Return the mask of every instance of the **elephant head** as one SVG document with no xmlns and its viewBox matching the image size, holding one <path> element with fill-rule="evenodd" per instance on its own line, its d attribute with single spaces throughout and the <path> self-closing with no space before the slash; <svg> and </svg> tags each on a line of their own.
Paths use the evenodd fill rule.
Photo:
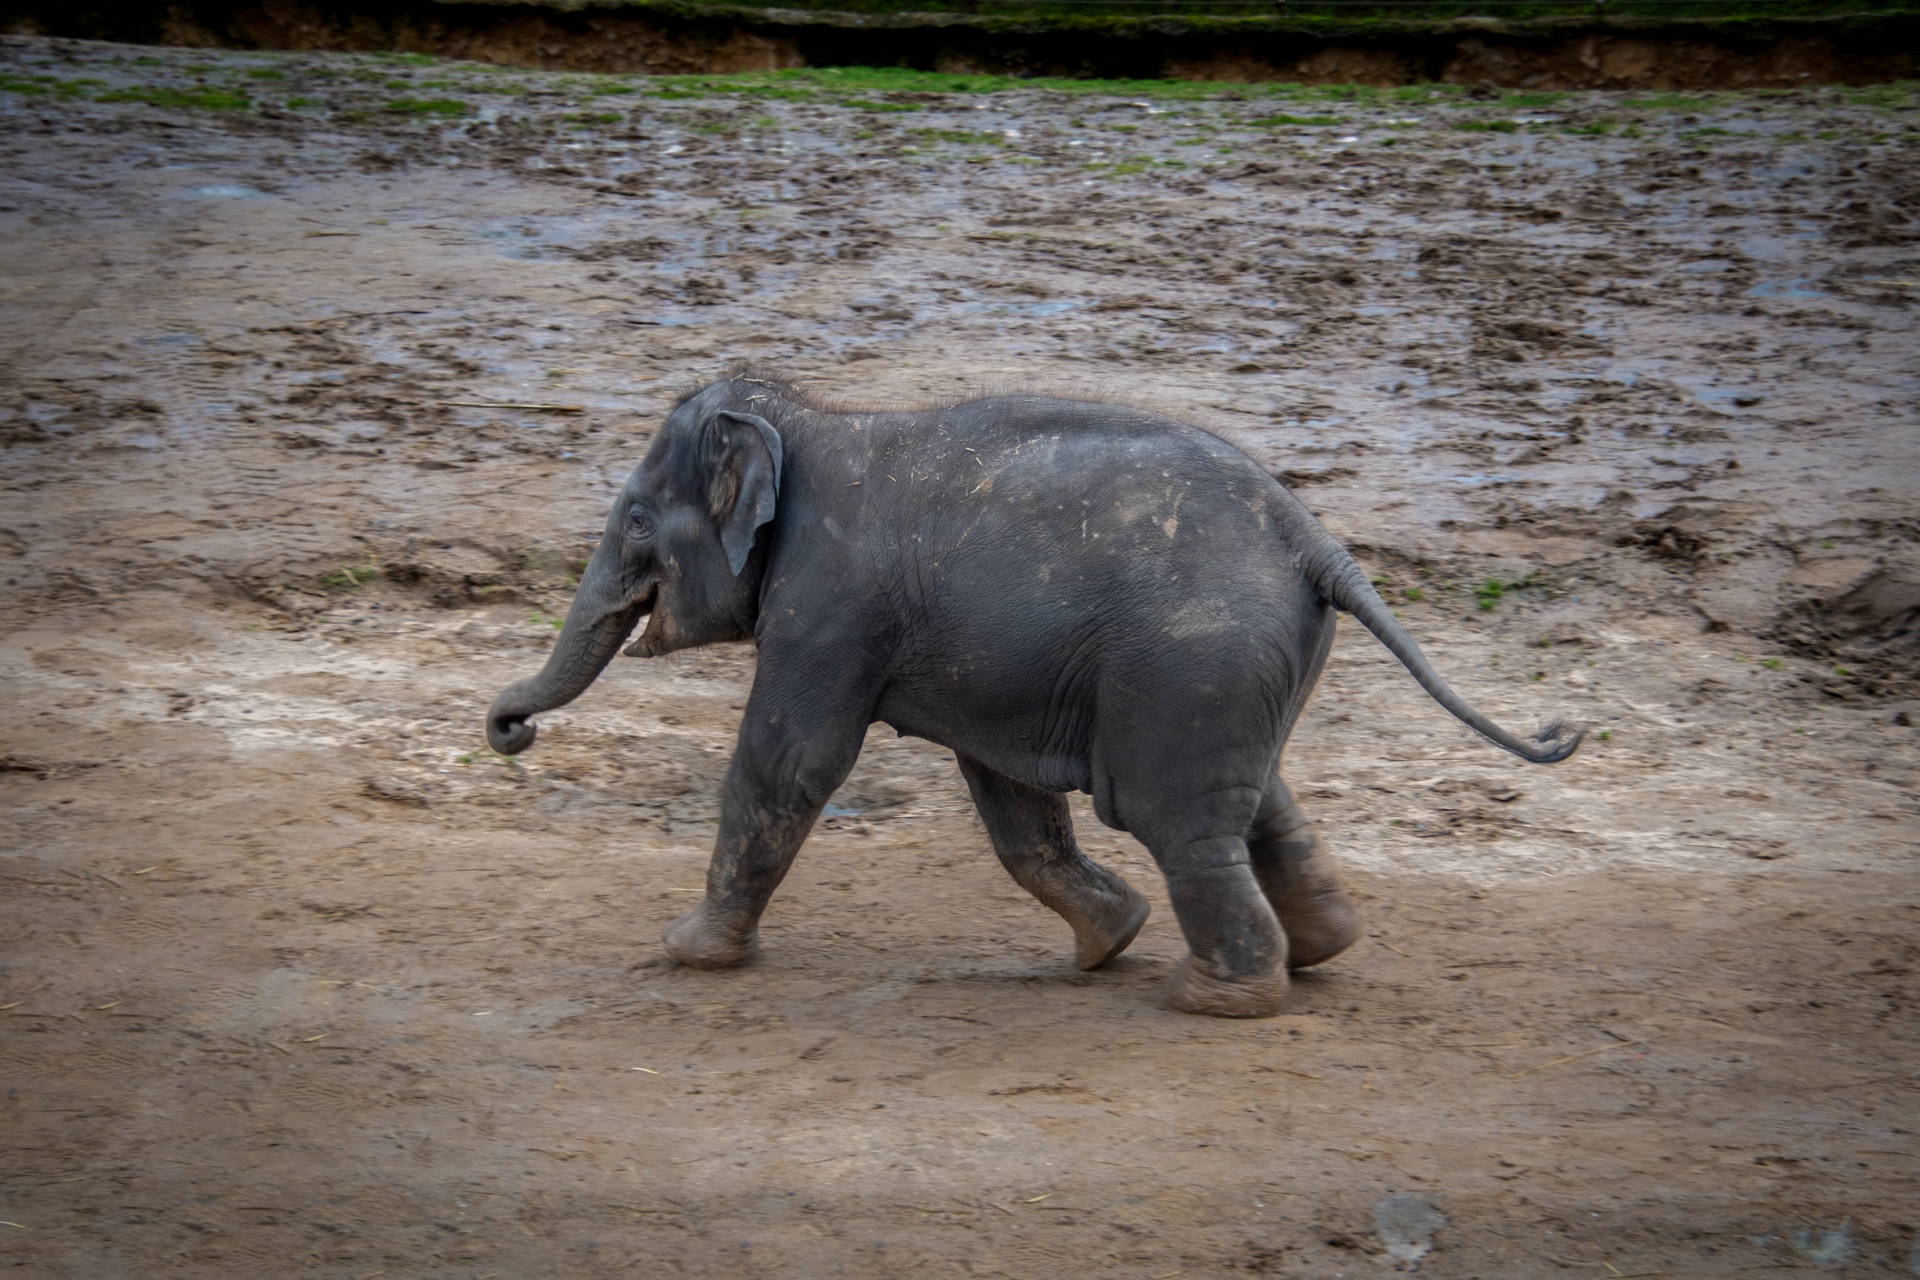
<svg viewBox="0 0 1920 1280">
<path fill-rule="evenodd" d="M 509 686 L 495 700 L 487 716 L 487 739 L 494 750 L 507 756 L 525 751 L 537 736 L 529 717 L 575 700 L 598 677 L 643 615 L 648 625 L 628 653 L 655 656 L 698 645 L 751 638 L 757 614 L 758 561 L 749 572 L 757 530 L 774 518 L 782 470 L 783 442 L 772 424 L 757 415 L 705 406 L 703 394 L 678 406 L 614 503 L 599 545 L 584 572 L 555 647 L 539 674 Z"/>
</svg>

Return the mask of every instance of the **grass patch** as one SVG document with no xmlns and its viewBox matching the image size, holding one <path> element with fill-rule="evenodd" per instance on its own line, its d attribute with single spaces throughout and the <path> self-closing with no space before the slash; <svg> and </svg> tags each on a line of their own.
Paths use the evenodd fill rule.
<svg viewBox="0 0 1920 1280">
<path fill-rule="evenodd" d="M 1910 80 L 1892 83 L 1844 90 L 1841 95 L 1848 103 L 1879 108 L 1913 108 L 1920 105 L 1920 80 Z"/>
<path fill-rule="evenodd" d="M 421 116 L 435 115 L 445 117 L 457 117 L 467 113 L 468 107 L 464 102 L 448 99 L 422 99 L 402 98 L 387 102 L 382 109 L 388 113 Z"/>
<path fill-rule="evenodd" d="M 1623 109 L 1649 111 L 1694 111 L 1713 108 L 1718 100 L 1716 96 L 1682 93 L 1661 93 L 1624 101 L 1620 105 Z"/>
<path fill-rule="evenodd" d="M 916 112 L 922 109 L 919 104 L 881 101 L 852 98 L 839 100 L 838 105 L 846 108 L 879 112 Z"/>
<path fill-rule="evenodd" d="M 94 100 L 103 103 L 135 103 L 175 110 L 243 111 L 252 108 L 252 102 L 243 94 L 222 89 L 180 89 L 153 87 L 132 87 L 99 94 Z"/>
<path fill-rule="evenodd" d="M 1534 574 L 1529 574 L 1525 578 L 1515 581 L 1503 582 L 1499 579 L 1489 578 L 1474 590 L 1478 610 L 1483 611 L 1493 611 L 1506 594 L 1521 590 L 1533 584 Z"/>
<path fill-rule="evenodd" d="M 0 74 L 0 91 L 35 97 L 50 96 L 63 100 L 70 100 L 86 96 L 85 89 L 76 81 L 54 79 L 53 77 Z"/>
<path fill-rule="evenodd" d="M 1086 170 L 1107 176 L 1119 177 L 1139 174 L 1157 168 L 1180 169 L 1190 167 L 1183 162 L 1172 160 L 1157 160 L 1147 157 L 1102 164 L 1098 163 L 1087 165 Z"/>
<path fill-rule="evenodd" d="M 1302 116 L 1279 114 L 1246 121 L 1249 127 L 1272 127 L 1281 126 L 1304 127 L 1323 127 L 1341 125 L 1341 118 L 1324 115 Z"/>
<path fill-rule="evenodd" d="M 1452 126 L 1455 130 L 1474 132 L 1491 132 L 1510 134 L 1518 132 L 1521 126 L 1516 122 L 1508 120 L 1466 120 L 1454 122 Z"/>
<path fill-rule="evenodd" d="M 512 81 L 499 78 L 471 80 L 450 86 L 464 93 L 506 96 L 516 96 L 526 92 L 526 86 Z"/>
<path fill-rule="evenodd" d="M 864 109 L 916 109 L 917 104 L 887 103 L 882 108 L 844 98 L 844 94 L 943 94 L 976 95 L 1015 91 L 1037 91 L 1078 96 L 1112 96 L 1165 101 L 1266 98 L 1342 101 L 1377 100 L 1423 100 L 1459 90 L 1437 86 L 1415 86 L 1405 90 L 1380 90 L 1356 85 L 1238 84 L 1208 81 L 1117 79 L 1023 78 L 989 75 L 957 75 L 893 67 L 819 67 L 773 71 L 650 77 L 643 92 L 658 98 L 698 98 L 724 94 L 803 101 L 839 102 Z"/>
<path fill-rule="evenodd" d="M 924 128 L 911 131 L 914 136 L 926 138 L 958 145 L 995 146 L 1004 145 L 1006 140 L 1002 135 L 990 133 L 948 129 Z"/>
<path fill-rule="evenodd" d="M 355 565 L 342 567 L 335 571 L 320 575 L 321 584 L 331 589 L 349 590 L 357 588 L 380 577 L 380 569 L 371 565 Z"/>
</svg>

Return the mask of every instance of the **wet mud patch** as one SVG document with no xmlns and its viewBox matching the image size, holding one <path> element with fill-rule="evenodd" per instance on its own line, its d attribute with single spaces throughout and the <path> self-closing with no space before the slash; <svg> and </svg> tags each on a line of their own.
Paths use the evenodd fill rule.
<svg viewBox="0 0 1920 1280">
<path fill-rule="evenodd" d="M 1802 603 L 1781 626 L 1778 638 L 1798 651 L 1831 664 L 1831 679 L 1822 681 L 1823 690 L 1837 696 L 1880 696 L 1908 692 L 1920 669 L 1920 576 L 1909 566 L 1894 568 L 1856 561 L 1838 567 L 1840 574 L 1860 574 L 1843 592 Z M 1806 576 L 1838 577 L 1823 565 Z"/>
</svg>

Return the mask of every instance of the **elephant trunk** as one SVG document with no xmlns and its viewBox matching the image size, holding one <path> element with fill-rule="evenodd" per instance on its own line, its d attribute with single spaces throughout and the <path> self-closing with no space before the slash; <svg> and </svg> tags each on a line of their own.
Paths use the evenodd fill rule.
<svg viewBox="0 0 1920 1280">
<path fill-rule="evenodd" d="M 486 727 L 489 746 L 502 755 L 516 755 L 528 749 L 536 738 L 536 728 L 528 719 L 538 713 L 571 703 L 593 683 L 630 633 L 648 602 L 634 598 L 624 587 L 619 556 L 603 543 L 584 572 L 560 635 L 543 669 L 536 675 L 510 685 L 498 695 L 488 713 Z"/>
</svg>

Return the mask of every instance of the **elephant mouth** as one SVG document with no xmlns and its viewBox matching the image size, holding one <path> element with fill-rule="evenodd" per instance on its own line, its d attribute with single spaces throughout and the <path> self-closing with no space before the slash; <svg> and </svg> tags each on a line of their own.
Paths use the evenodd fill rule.
<svg viewBox="0 0 1920 1280">
<path fill-rule="evenodd" d="M 637 603 L 639 614 L 646 620 L 640 635 L 622 651 L 625 656 L 644 657 L 658 656 L 667 639 L 666 634 L 668 627 L 664 614 L 658 610 L 660 587 L 655 583 Z"/>
</svg>

